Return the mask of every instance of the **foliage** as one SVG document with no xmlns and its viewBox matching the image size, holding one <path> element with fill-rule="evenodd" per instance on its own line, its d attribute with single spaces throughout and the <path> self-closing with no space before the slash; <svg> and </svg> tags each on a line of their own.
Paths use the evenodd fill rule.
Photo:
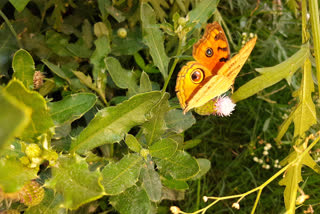
<svg viewBox="0 0 320 214">
<path fill-rule="evenodd" d="M 297 210 L 319 210 L 318 187 L 320 169 L 317 164 L 319 152 L 317 143 L 319 139 L 319 88 L 316 80 L 320 78 L 320 47 L 318 9 L 317 1 L 288 1 L 288 5 L 282 5 L 280 1 L 261 1 L 176 0 L 99 0 L 93 1 L 53 0 L 6 0 L 0 2 L 0 103 L 0 212 L 14 209 L 19 212 L 31 213 L 104 212 L 116 211 L 120 213 L 168 213 L 172 204 L 179 206 L 170 211 L 184 213 L 180 209 L 195 213 L 204 212 L 210 208 L 216 212 L 234 212 L 230 209 L 240 207 L 241 213 L 293 213 Z M 235 91 L 231 96 L 237 104 L 236 110 L 230 118 L 220 118 L 216 116 L 202 117 L 188 112 L 185 116 L 180 109 L 174 92 L 175 74 L 183 64 L 181 60 L 191 60 L 192 45 L 199 39 L 206 24 L 215 20 L 220 21 L 227 35 L 231 49 L 236 52 L 251 31 L 258 35 L 258 42 L 247 64 L 236 80 Z M 240 198 L 233 203 L 217 203 L 222 200 Z M 199 200 L 206 195 L 223 195 L 219 197 L 206 196 L 204 203 Z M 282 175 L 280 183 L 271 182 Z M 270 187 L 267 194 L 261 194 L 266 187 Z M 205 200 L 215 200 L 209 206 Z M 254 192 L 258 193 L 256 198 L 250 196 Z M 314 171 L 304 170 L 306 165 Z M 258 73 L 250 72 L 254 67 Z M 263 158 L 257 158 L 263 152 Z"/>
</svg>

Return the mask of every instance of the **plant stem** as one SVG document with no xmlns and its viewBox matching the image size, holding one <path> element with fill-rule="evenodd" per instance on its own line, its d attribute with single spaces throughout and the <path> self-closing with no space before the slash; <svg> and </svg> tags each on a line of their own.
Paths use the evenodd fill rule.
<svg viewBox="0 0 320 214">
<path fill-rule="evenodd" d="M 10 30 L 15 37 L 18 44 L 19 48 L 22 48 L 22 45 L 17 35 L 17 34 L 14 29 L 12 25 L 6 16 L 2 11 L 1 9 L 0 11 L 0 16 L 4 19 Z"/>
<path fill-rule="evenodd" d="M 318 4 L 318 0 L 309 0 L 310 13 L 312 30 L 313 40 L 314 48 L 314 52 L 315 56 L 316 66 L 318 85 L 318 90 L 320 96 L 320 89 L 319 85 L 320 81 L 320 33 L 319 14 L 318 10 L 319 10 Z"/>
<path fill-rule="evenodd" d="M 175 59 L 172 65 L 168 76 L 167 79 L 166 78 L 162 91 L 162 93 L 163 95 L 166 91 L 166 89 L 171 78 L 175 68 L 179 60 L 179 58 L 175 58 Z M 181 55 L 182 47 L 182 42 L 179 38 L 179 43 L 177 51 L 176 56 L 180 56 Z"/>
</svg>

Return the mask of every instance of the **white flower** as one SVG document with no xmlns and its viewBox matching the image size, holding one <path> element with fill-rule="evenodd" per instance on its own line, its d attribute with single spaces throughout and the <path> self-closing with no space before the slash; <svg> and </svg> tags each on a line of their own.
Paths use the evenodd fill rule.
<svg viewBox="0 0 320 214">
<path fill-rule="evenodd" d="M 236 104 L 234 104 L 230 98 L 226 96 L 221 96 L 223 97 L 218 97 L 216 103 L 216 110 L 217 110 L 216 114 L 220 116 L 230 116 L 232 112 L 233 111 L 234 111 Z"/>
<path fill-rule="evenodd" d="M 253 159 L 256 163 L 257 162 L 259 161 L 258 157 L 254 157 Z"/>
<path fill-rule="evenodd" d="M 263 153 L 264 156 L 267 156 L 269 154 L 268 151 L 265 150 Z"/>
<path fill-rule="evenodd" d="M 239 203 L 233 203 L 232 206 L 232 208 L 238 209 L 239 211 L 240 207 Z"/>
</svg>

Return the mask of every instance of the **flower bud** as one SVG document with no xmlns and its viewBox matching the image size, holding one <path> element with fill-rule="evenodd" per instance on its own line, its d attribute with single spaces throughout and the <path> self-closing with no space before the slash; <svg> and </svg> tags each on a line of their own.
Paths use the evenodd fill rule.
<svg viewBox="0 0 320 214">
<path fill-rule="evenodd" d="M 127 37 L 127 30 L 124 28 L 119 28 L 117 32 L 117 34 L 120 38 L 124 38 L 123 39 Z"/>
</svg>

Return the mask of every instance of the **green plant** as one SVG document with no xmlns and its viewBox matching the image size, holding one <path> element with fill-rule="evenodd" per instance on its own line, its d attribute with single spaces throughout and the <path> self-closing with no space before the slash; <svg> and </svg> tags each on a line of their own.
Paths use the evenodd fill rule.
<svg viewBox="0 0 320 214">
<path fill-rule="evenodd" d="M 222 23 L 233 48 L 240 48 L 241 39 L 234 41 L 230 32 L 248 32 L 255 18 L 258 22 L 266 11 L 260 8 L 253 10 L 252 16 L 241 14 L 241 29 L 231 30 L 234 7 L 240 7 L 240 13 L 245 13 L 243 8 L 251 7 L 247 1 L 227 1 L 230 10 L 217 9 L 218 1 L 206 0 L 160 0 L 108 0 L 86 1 L 58 0 L 43 1 L 37 0 L 10 0 L 0 2 L 0 15 L 3 19 L 0 31 L 0 80 L 2 85 L 0 89 L 0 212 L 7 210 L 23 211 L 29 213 L 65 213 L 72 209 L 76 212 L 110 212 L 115 210 L 121 213 L 167 213 L 171 202 L 190 196 L 192 202 L 197 202 L 186 209 L 201 213 L 222 200 L 240 197 L 239 201 L 254 191 L 258 191 L 258 196 L 252 205 L 252 214 L 256 209 L 263 189 L 278 176 L 286 171 L 286 175 L 280 184 L 286 186 L 284 196 L 287 213 L 295 213 L 297 192 L 304 193 L 299 187 L 302 166 L 306 165 L 319 172 L 318 166 L 308 153 L 319 141 L 308 134 L 317 132 L 316 106 L 312 94 L 314 90 L 311 65 L 314 61 L 318 79 L 320 74 L 318 5 L 316 1 L 310 0 L 308 11 L 306 1 L 301 0 L 302 34 L 302 47 L 289 58 L 277 35 L 273 31 L 264 39 L 266 28 L 256 25 L 252 27 L 265 42 L 256 48 L 262 50 L 261 46 L 266 45 L 271 54 L 252 54 L 250 65 L 275 65 L 266 61 L 266 57 L 277 57 L 278 66 L 256 69 L 262 75 L 248 79 L 241 78 L 244 84 L 231 96 L 241 110 L 241 103 L 247 104 L 247 109 L 255 109 L 254 102 L 244 100 L 253 95 L 272 104 L 270 97 L 275 92 L 263 93 L 265 89 L 284 79 L 293 84 L 298 105 L 292 109 L 286 106 L 286 113 L 291 112 L 279 130 L 271 133 L 268 142 L 274 137 L 277 143 L 281 145 L 281 138 L 291 142 L 294 149 L 282 163 L 283 167 L 259 187 L 244 186 L 252 190 L 240 195 L 221 197 L 206 197 L 216 200 L 204 209 L 200 209 L 201 183 L 211 171 L 211 157 L 204 158 L 196 153 L 196 149 L 205 150 L 204 142 L 216 126 L 208 127 L 211 119 L 195 117 L 190 112 L 184 116 L 173 93 L 173 78 L 181 60 L 189 60 L 191 47 L 197 41 L 204 26 L 214 18 Z M 256 138 L 254 129 L 247 150 L 254 153 Z M 311 15 L 312 41 L 308 33 L 307 10 Z M 280 29 L 286 29 L 285 20 L 280 19 L 273 25 Z M 296 1 L 288 1 L 296 14 L 301 14 L 296 9 Z M 242 126 L 239 118 L 231 125 L 235 128 Z M 280 122 L 269 119 L 264 128 Z M 214 134 L 226 143 L 228 138 Z M 292 121 L 294 125 L 293 136 L 289 126 Z M 290 56 L 296 48 L 288 47 Z M 291 42 L 297 44 L 295 32 Z M 193 197 L 187 194 L 197 191 Z M 221 165 L 225 164 L 226 152 Z M 241 133 L 238 139 L 245 135 Z M 309 146 L 309 140 L 314 140 Z"/>
</svg>

